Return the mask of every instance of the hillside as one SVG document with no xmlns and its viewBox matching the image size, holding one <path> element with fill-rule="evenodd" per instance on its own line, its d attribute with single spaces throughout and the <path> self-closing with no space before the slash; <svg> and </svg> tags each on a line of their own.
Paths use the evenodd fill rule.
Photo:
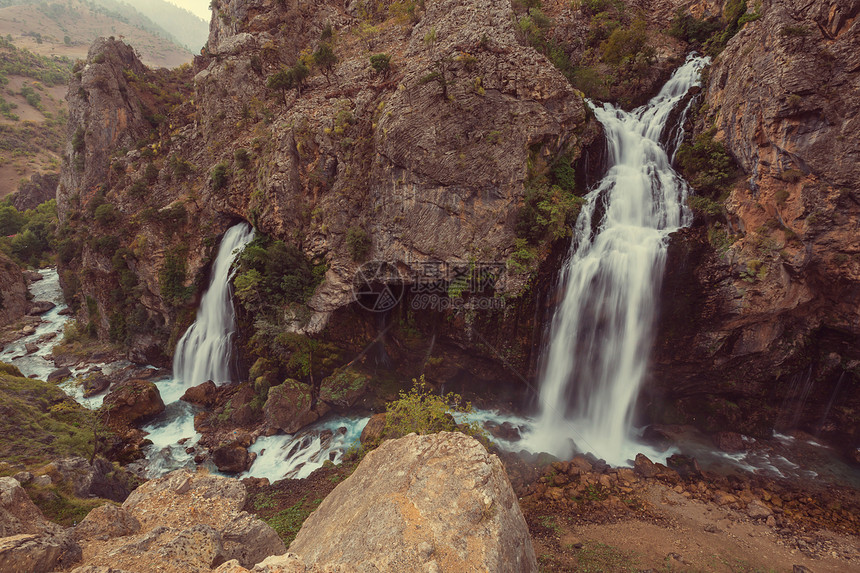
<svg viewBox="0 0 860 573">
<path fill-rule="evenodd" d="M 0 9 L 0 36 L 11 36 L 16 45 L 42 55 L 67 57 L 72 59 L 85 58 L 90 45 L 98 37 L 114 36 L 122 39 L 137 50 L 142 60 L 149 66 L 171 68 L 191 61 L 192 54 L 189 50 L 175 43 L 169 34 L 140 13 L 135 12 L 129 5 L 117 3 L 110 9 L 107 1 L 96 3 L 78 0 L 53 4 L 8 0 L 4 0 Z"/>
<path fill-rule="evenodd" d="M 20 50 L 7 40 L 0 37 L 0 199 L 17 190 L 21 184 L 36 173 L 58 173 L 61 163 L 61 147 L 66 135 L 67 108 L 65 102 L 68 79 L 71 73 L 72 63 L 71 59 L 40 56 L 26 50 Z"/>
</svg>

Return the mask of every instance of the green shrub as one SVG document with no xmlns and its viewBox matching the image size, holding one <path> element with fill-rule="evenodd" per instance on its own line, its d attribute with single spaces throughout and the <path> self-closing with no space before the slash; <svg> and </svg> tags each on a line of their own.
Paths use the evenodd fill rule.
<svg viewBox="0 0 860 573">
<path fill-rule="evenodd" d="M 426 384 L 423 375 L 418 380 L 414 379 L 412 388 L 407 392 L 403 391 L 399 392 L 399 398 L 386 404 L 386 417 L 384 435 L 389 438 L 397 438 L 413 432 L 420 434 L 427 434 L 445 431 L 465 430 L 467 434 L 477 437 L 485 437 L 484 433 L 477 423 L 469 423 L 458 426 L 453 416 L 456 412 L 469 414 L 472 410 L 471 404 L 463 401 L 461 396 L 450 392 L 444 396 L 434 394 Z"/>
<path fill-rule="evenodd" d="M 347 249 L 353 261 L 358 262 L 365 260 L 371 248 L 371 241 L 369 236 L 365 230 L 359 227 L 352 227 L 347 230 L 346 241 Z"/>
<path fill-rule="evenodd" d="M 686 142 L 681 145 L 676 156 L 676 162 L 681 172 L 699 194 L 715 199 L 728 190 L 737 176 L 737 169 L 734 161 L 722 143 L 714 140 L 712 132 L 705 132 L 695 137 L 692 143 Z"/>
<path fill-rule="evenodd" d="M 370 62 L 371 66 L 376 73 L 386 75 L 390 69 L 390 65 L 391 55 L 384 53 L 380 53 L 370 56 Z"/>
<path fill-rule="evenodd" d="M 144 177 L 146 180 L 147 184 L 151 185 L 157 182 L 159 174 L 159 169 L 152 163 L 148 163 L 144 171 Z"/>
<path fill-rule="evenodd" d="M 115 208 L 111 203 L 103 203 L 96 208 L 94 214 L 94 220 L 101 225 L 108 226 L 116 222 L 118 218 Z"/>
<path fill-rule="evenodd" d="M 236 166 L 240 169 L 245 169 L 249 166 L 251 158 L 250 154 L 247 149 L 239 148 L 234 151 L 234 159 Z"/>
<path fill-rule="evenodd" d="M 524 204 L 519 213 L 516 228 L 517 236 L 526 239 L 533 244 L 537 244 L 570 236 L 571 232 L 584 200 L 568 191 L 564 190 L 557 185 L 539 184 L 526 189 Z"/>
<path fill-rule="evenodd" d="M 784 37 L 800 37 L 805 36 L 810 34 L 810 30 L 806 27 L 801 25 L 790 25 L 788 26 L 784 26 L 780 31 L 780 35 Z"/>
<path fill-rule="evenodd" d="M 229 165 L 224 161 L 222 161 L 214 166 L 210 174 L 213 188 L 216 191 L 224 189 L 227 185 L 229 179 L 230 173 Z"/>
<path fill-rule="evenodd" d="M 177 306 L 185 303 L 192 293 L 192 288 L 184 285 L 186 278 L 186 265 L 187 249 L 181 246 L 168 250 L 161 268 L 159 272 L 159 283 L 161 295 L 166 304 L 173 306 Z"/>
<path fill-rule="evenodd" d="M 639 20 L 628 28 L 616 28 L 605 42 L 601 43 L 600 47 L 602 60 L 610 65 L 619 66 L 627 64 L 634 61 L 638 58 L 643 58 L 648 61 L 654 58 L 655 50 L 648 45 L 647 24 L 644 20 Z"/>
</svg>

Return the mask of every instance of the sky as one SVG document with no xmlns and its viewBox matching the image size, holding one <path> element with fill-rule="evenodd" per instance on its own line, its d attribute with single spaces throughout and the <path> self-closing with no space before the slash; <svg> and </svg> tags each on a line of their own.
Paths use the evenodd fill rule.
<svg viewBox="0 0 860 573">
<path fill-rule="evenodd" d="M 210 21 L 211 13 L 209 8 L 210 0 L 166 0 L 175 5 L 184 8 L 201 18 L 207 23 Z"/>
</svg>

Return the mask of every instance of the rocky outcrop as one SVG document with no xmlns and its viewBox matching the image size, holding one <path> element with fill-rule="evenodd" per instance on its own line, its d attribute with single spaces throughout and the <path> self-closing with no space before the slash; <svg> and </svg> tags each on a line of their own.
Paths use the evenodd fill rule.
<svg viewBox="0 0 860 573">
<path fill-rule="evenodd" d="M 143 380 L 129 380 L 118 385 L 105 397 L 101 411 L 102 418 L 107 425 L 117 431 L 122 431 L 148 420 L 164 411 L 165 407 L 155 383 Z"/>
<path fill-rule="evenodd" d="M 120 508 L 97 508 L 78 527 L 83 529 L 77 533 L 88 557 L 78 571 L 91 571 L 99 567 L 108 567 L 140 573 L 155 572 L 207 572 L 223 563 L 234 559 L 243 566 L 251 567 L 268 556 L 286 552 L 283 542 L 269 526 L 241 510 L 246 500 L 245 487 L 237 480 L 179 470 L 159 479 L 148 481 L 132 493 Z"/>
<path fill-rule="evenodd" d="M 6 254 L 0 253 L 0 327 L 12 324 L 25 315 L 31 305 L 27 299 L 27 283 L 20 268 Z"/>
<path fill-rule="evenodd" d="M 131 474 L 119 467 L 115 467 L 109 462 L 101 458 L 96 458 L 91 465 L 85 458 L 75 456 L 56 460 L 40 469 L 39 473 L 51 476 L 52 483 L 59 484 L 64 483 L 78 498 L 89 498 L 96 497 L 120 502 L 124 501 L 132 490 L 137 484 L 137 479 Z"/>
<path fill-rule="evenodd" d="M 315 421 L 327 412 L 328 408 L 323 404 L 318 404 L 316 408 L 312 408 L 312 390 L 309 386 L 293 380 L 288 380 L 283 383 L 270 389 L 268 394 L 268 398 L 263 409 L 266 426 L 272 431 L 282 431 L 290 434 Z"/>
<path fill-rule="evenodd" d="M 59 180 L 59 173 L 36 173 L 11 196 L 11 203 L 17 210 L 22 212 L 29 209 L 34 209 L 43 203 L 52 199 L 56 198 L 56 192 Z"/>
<path fill-rule="evenodd" d="M 679 415 L 709 430 L 735 429 L 767 436 L 772 428 L 800 427 L 856 447 L 858 394 L 848 389 L 856 384 L 860 354 L 855 343 L 860 335 L 860 254 L 856 223 L 860 215 L 860 195 L 857 191 L 860 132 L 857 117 L 860 41 L 857 19 L 860 9 L 855 2 L 837 0 L 797 3 L 775 0 L 761 4 L 761 18 L 747 23 L 712 64 L 697 132 L 711 130 L 716 140 L 722 141 L 743 170 L 743 181 L 733 189 L 724 203 L 723 222 L 679 233 L 671 247 L 663 306 L 664 312 L 652 388 L 663 395 L 652 400 L 658 419 L 678 421 Z M 667 401 L 674 405 L 658 413 Z"/>
<path fill-rule="evenodd" d="M 348 565 L 359 571 L 537 571 L 537 565 L 527 526 L 500 461 L 472 438 L 459 433 L 443 433 L 424 436 L 412 435 L 396 440 L 389 440 L 367 455 L 352 475 L 336 487 L 303 525 L 289 549 L 307 563 L 319 566 Z"/>
<path fill-rule="evenodd" d="M 41 573 L 51 571 L 68 566 L 81 558 L 81 550 L 68 531 L 57 525 L 46 520 L 16 479 L 3 476 L 0 480 L 0 571 L 27 571 L 33 573 Z"/>
</svg>

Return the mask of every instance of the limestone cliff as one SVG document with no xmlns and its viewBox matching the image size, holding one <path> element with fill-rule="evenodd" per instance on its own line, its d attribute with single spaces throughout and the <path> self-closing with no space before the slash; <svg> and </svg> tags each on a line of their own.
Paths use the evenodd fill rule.
<svg viewBox="0 0 860 573">
<path fill-rule="evenodd" d="M 84 133 L 83 145 L 70 142 L 70 161 L 59 189 L 60 207 L 71 227 L 95 224 L 101 234 L 116 233 L 113 245 L 88 240 L 67 267 L 76 271 L 80 295 L 80 320 L 92 322 L 102 335 L 121 334 L 141 358 L 156 355 L 157 338 L 167 342 L 166 328 L 180 332 L 202 284 L 217 236 L 238 219 L 250 220 L 260 232 L 294 245 L 327 272 L 303 312 L 284 308 L 294 331 L 317 333 L 330 324 L 331 314 L 351 306 L 353 279 L 364 260 L 387 260 L 404 282 L 411 283 L 427 261 L 507 263 L 516 251 L 516 223 L 532 167 L 575 162 L 583 146 L 594 137 L 582 98 L 548 60 L 523 42 L 512 21 L 512 7 L 504 0 L 450 0 L 430 2 L 413 14 L 397 14 L 395 7 L 333 2 L 317 5 L 269 0 L 237 0 L 217 2 L 207 49 L 194 63 L 193 96 L 175 107 L 147 104 L 147 93 L 159 92 L 158 79 L 134 62 L 124 65 L 129 49 L 109 40 L 96 44 L 70 91 L 70 134 Z M 294 89 L 272 88 L 271 77 L 316 52 L 323 43 L 332 47 L 338 61 L 329 69 L 317 69 Z M 542 246 L 534 262 L 504 270 L 495 285 L 495 296 L 521 296 L 540 262 L 552 253 L 549 244 Z M 492 321 L 532 320 L 535 311 L 525 303 Z M 361 233 L 368 250 L 360 257 L 348 245 L 349 233 Z M 530 344 L 527 337 L 518 343 L 517 358 L 528 367 Z M 390 64 L 375 71 L 368 56 L 390 55 Z M 141 305 L 118 305 L 109 295 L 139 298 Z M 368 313 L 362 320 L 375 329 L 376 318 Z"/>
<path fill-rule="evenodd" d="M 722 212 L 708 217 L 708 224 L 683 232 L 675 241 L 664 300 L 664 321 L 654 385 L 674 399 L 682 412 L 708 428 L 735 426 L 751 432 L 769 435 L 771 428 L 801 427 L 816 434 L 822 432 L 846 440 L 857 439 L 858 337 L 860 333 L 860 199 L 856 183 L 860 174 L 860 126 L 856 116 L 860 85 L 860 29 L 856 22 L 860 9 L 855 2 L 828 0 L 797 5 L 793 2 L 774 0 L 760 4 L 761 17 L 746 24 L 713 63 L 696 131 L 723 142 L 742 170 L 741 180 L 722 201 Z"/>
</svg>

